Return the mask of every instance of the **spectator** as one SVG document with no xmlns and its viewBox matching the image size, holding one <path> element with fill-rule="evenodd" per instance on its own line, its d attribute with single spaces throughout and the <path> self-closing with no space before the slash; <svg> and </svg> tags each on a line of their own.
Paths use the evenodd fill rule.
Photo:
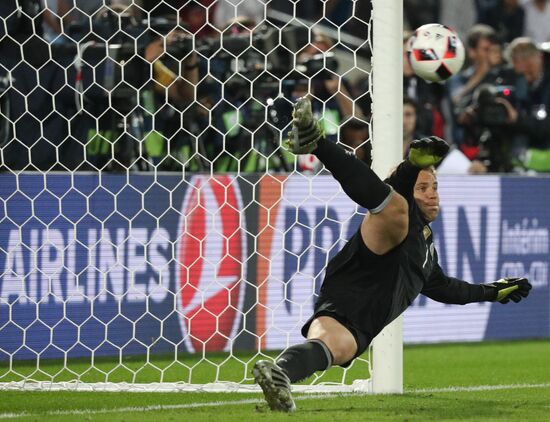
<svg viewBox="0 0 550 422">
<path fill-rule="evenodd" d="M 362 110 L 356 106 L 350 93 L 352 90 L 348 82 L 344 79 L 339 77 L 333 72 L 320 72 L 315 74 L 311 79 L 312 95 L 320 100 L 313 103 L 314 112 L 319 116 L 323 114 L 326 133 L 329 135 L 336 135 L 337 129 L 341 122 L 353 117 L 363 120 L 365 120 L 365 116 Z M 322 59 L 322 54 L 329 52 L 334 46 L 332 40 L 326 35 L 318 30 L 313 30 L 313 42 L 302 50 L 298 55 L 297 61 L 301 64 L 305 64 L 310 60 Z M 292 96 L 295 98 L 302 97 L 308 93 L 308 80 L 305 79 L 297 83 Z"/>
<path fill-rule="evenodd" d="M 103 0 L 58 0 L 58 5 L 57 3 L 58 10 L 63 11 L 67 23 L 80 23 L 85 24 L 89 22 L 89 18 L 99 11 L 99 10 L 105 6 Z"/>
<path fill-rule="evenodd" d="M 173 30 L 165 36 L 154 39 L 147 45 L 144 55 L 146 60 L 153 64 L 153 73 L 156 91 L 162 94 L 167 90 L 168 98 L 174 102 L 188 105 L 194 98 L 194 87 L 198 81 L 198 60 L 194 52 L 186 54 L 182 61 L 182 74 L 183 78 L 181 78 L 171 69 L 164 65 L 161 59 L 165 52 L 165 44 L 169 49 L 172 44 L 180 42 L 187 35 L 184 31 Z"/>
<path fill-rule="evenodd" d="M 3 105 L 0 119 L 10 121 L 9 130 L 2 133 L 3 137 L 0 141 L 0 168 L 5 171 L 31 170 L 71 169 L 79 164 L 82 158 L 75 149 L 74 139 L 69 136 L 69 120 L 75 116 L 73 92 L 66 85 L 64 66 L 70 66 L 67 62 L 55 62 L 50 59 L 48 46 L 42 38 L 42 6 L 40 1 L 24 2 L 22 6 L 23 14 L 14 13 L 20 8 L 16 0 L 0 1 L 0 16 L 5 24 L 0 26 L 0 80 L 4 80 L 7 90 L 4 94 L 2 100 L 9 100 L 9 108 Z"/>
<path fill-rule="evenodd" d="M 526 168 L 538 171 L 550 171 L 550 117 L 547 113 L 550 109 L 550 76 L 544 71 L 543 56 L 532 39 L 522 37 L 514 40 L 510 45 L 510 55 L 514 69 L 520 76 L 517 81 L 516 86 L 517 106 L 504 99 L 498 101 L 505 106 L 508 113 L 508 120 L 516 134 L 515 143 L 515 154 L 521 157 Z M 526 154 L 519 154 L 521 149 Z"/>
<path fill-rule="evenodd" d="M 444 120 L 441 107 L 444 94 L 444 86 L 440 84 L 429 83 L 416 75 L 413 70 L 408 59 L 407 46 L 412 32 L 406 31 L 403 37 L 403 94 L 417 104 L 417 124 L 418 128 L 421 133 L 430 133 L 436 136 L 444 137 Z"/>
<path fill-rule="evenodd" d="M 474 25 L 477 20 L 475 0 L 440 0 L 440 15 L 438 21 L 439 22 L 454 29 L 459 35 L 460 39 L 465 39 L 470 28 Z"/>
<path fill-rule="evenodd" d="M 192 1 L 186 0 L 177 0 L 174 4 L 180 4 L 183 2 L 185 5 L 179 9 L 179 17 L 182 22 L 184 22 L 188 30 L 197 37 L 200 38 L 219 35 L 219 31 L 214 25 L 214 15 L 216 11 L 218 3 L 218 0 L 196 0 Z M 158 2 L 158 0 L 154 0 L 150 2 L 154 5 Z M 171 1 L 170 5 L 174 5 Z"/>
<path fill-rule="evenodd" d="M 337 142 L 339 133 L 341 134 L 340 142 L 350 145 L 355 145 L 355 139 L 345 139 L 346 135 L 354 133 L 349 130 L 339 131 L 339 127 L 347 121 L 353 118 L 366 122 L 365 114 L 354 101 L 351 94 L 352 88 L 348 81 L 329 71 L 323 71 L 307 78 L 298 75 L 291 97 L 293 100 L 308 95 L 313 97 L 312 106 L 314 114 L 318 118 L 322 117 L 321 121 L 326 135 L 328 139 Z M 323 60 L 323 55 L 333 49 L 333 42 L 328 36 L 316 29 L 313 34 L 313 42 L 307 46 L 298 54 L 297 62 L 307 69 L 314 61 Z"/>
<path fill-rule="evenodd" d="M 126 62 L 123 74 L 114 73 L 114 87 L 104 86 L 109 83 L 101 78 L 104 64 L 101 53 L 105 49 L 100 43 L 95 52 L 100 62 L 93 71 L 85 64 L 82 71 L 84 107 L 80 116 L 81 122 L 76 131 L 85 147 L 87 163 L 91 169 L 124 170 L 129 168 L 143 170 L 159 165 L 161 169 L 169 169 L 170 162 L 166 157 L 171 153 L 175 153 L 180 146 L 176 134 L 180 127 L 179 107 L 187 107 L 194 99 L 194 88 L 198 80 L 198 67 L 196 54 L 176 48 L 172 52 L 172 62 L 166 61 L 165 48 L 185 44 L 181 38 L 184 34 L 177 28 L 149 42 L 142 53 L 134 50 L 135 40 L 140 38 L 144 29 L 135 18 L 136 10 L 120 4 L 107 7 L 94 14 L 93 25 L 100 30 L 93 35 L 125 47 L 120 49 L 121 54 L 131 54 L 128 60 L 124 55 L 115 60 L 119 63 Z M 166 122 L 177 122 L 176 128 L 171 131 Z M 89 63 L 85 52 L 84 62 Z M 99 84 L 106 89 L 96 89 Z M 124 80 L 124 84 L 118 84 L 119 80 Z"/>
<path fill-rule="evenodd" d="M 245 17 L 252 20 L 257 23 L 262 21 L 265 19 L 266 9 L 266 1 L 262 0 L 217 0 L 217 4 L 214 13 L 214 25 L 219 29 L 224 30 L 229 26 L 238 18 Z"/>
<path fill-rule="evenodd" d="M 490 58 L 491 47 L 496 44 L 500 44 L 495 32 L 489 25 L 477 24 L 472 27 L 468 33 L 466 40 L 467 55 L 470 65 L 456 76 L 450 79 L 448 83 L 448 87 L 452 102 L 455 107 L 465 102 L 470 102 L 471 96 L 474 89 L 486 78 L 494 64 L 491 63 Z"/>
<path fill-rule="evenodd" d="M 195 100 L 195 90 L 199 77 L 199 65 L 198 58 L 195 52 L 180 51 L 177 47 L 171 55 L 166 55 L 166 49 L 170 50 L 173 46 L 184 43 L 184 38 L 189 36 L 186 32 L 176 27 L 166 35 L 152 40 L 147 46 L 144 54 L 147 61 L 152 64 L 153 74 L 152 82 L 154 98 L 150 103 L 148 112 L 152 115 L 145 119 L 146 126 L 145 143 L 145 150 L 151 162 L 155 165 L 162 164 L 161 168 L 168 170 L 175 164 L 172 157 L 165 161 L 167 155 L 175 156 L 181 158 L 179 153 L 186 143 L 179 134 L 181 127 L 179 111 L 185 109 Z M 180 53 L 186 54 L 183 58 L 179 57 Z M 173 53 L 179 56 L 174 58 Z"/>
<path fill-rule="evenodd" d="M 480 23 L 486 20 L 489 12 L 492 9 L 498 4 L 500 0 L 475 0 L 476 14 L 477 18 L 477 22 Z"/>
<path fill-rule="evenodd" d="M 498 87 L 504 84 L 514 84 L 515 78 L 504 66 L 502 58 L 502 46 L 491 28 L 480 24 L 473 28 L 467 41 L 468 47 L 468 54 L 473 64 L 454 80 L 449 81 L 455 113 L 454 140 L 461 151 L 472 163 L 469 173 L 483 173 L 489 171 L 507 172 L 512 169 L 510 150 L 513 143 L 512 137 L 507 126 L 505 112 L 498 111 L 499 106 L 495 105 L 494 98 L 498 97 L 505 93 L 510 93 L 511 89 L 504 89 L 500 91 Z"/>
<path fill-rule="evenodd" d="M 524 4 L 525 16 L 525 27 L 524 35 L 532 39 L 536 43 L 542 43 L 550 40 L 550 5 L 547 0 L 530 0 Z"/>
<path fill-rule="evenodd" d="M 369 139 L 369 125 L 365 122 L 361 120 L 353 118 L 345 122 L 340 129 L 340 138 L 342 139 L 343 143 L 352 148 L 356 156 L 370 166 L 372 163 L 372 155 L 371 153 L 372 145 Z"/>
<path fill-rule="evenodd" d="M 494 6 L 487 10 L 484 18 L 480 19 L 479 23 L 490 25 L 495 30 L 497 35 L 502 42 L 507 43 L 518 37 L 523 35 L 524 31 L 525 12 L 523 8 L 519 3 L 519 0 L 499 0 Z"/>
<path fill-rule="evenodd" d="M 474 159 L 479 152 L 476 136 L 467 132 L 470 123 L 468 107 L 472 105 L 473 93 L 480 84 L 493 82 L 501 65 L 502 55 L 498 52 L 501 48 L 500 42 L 496 36 L 495 31 L 487 25 L 477 24 L 469 31 L 466 41 L 467 55 L 471 66 L 469 66 L 447 82 L 448 93 L 450 97 L 454 117 L 453 134 L 453 141 L 469 159 Z"/>
<path fill-rule="evenodd" d="M 281 134 L 277 128 L 282 129 L 287 122 L 276 121 L 277 109 L 279 105 L 267 107 L 278 94 L 279 86 L 273 84 L 272 76 L 263 71 L 264 54 L 249 47 L 251 38 L 258 34 L 251 34 L 257 22 L 245 17 L 239 17 L 226 26 L 222 36 L 226 50 L 218 50 L 209 57 L 209 74 L 212 78 L 202 78 L 198 88 L 204 93 L 203 87 L 210 86 L 206 95 L 202 95 L 197 107 L 199 125 L 192 123 L 196 128 L 198 143 L 205 146 L 208 155 L 212 160 L 213 170 L 218 172 L 235 171 L 239 170 L 243 172 L 290 171 L 294 166 L 295 157 L 282 148 L 280 140 Z M 239 72 L 231 68 L 232 54 L 226 53 L 230 50 L 240 56 Z M 204 119 L 200 118 L 208 108 L 211 118 L 208 129 L 204 127 Z M 223 81 L 223 89 L 221 83 L 215 81 Z"/>
<path fill-rule="evenodd" d="M 61 19 L 64 14 L 63 10 L 58 9 L 59 0 L 45 0 L 45 7 L 43 13 L 43 27 L 44 39 L 49 42 L 53 41 L 60 35 L 61 31 Z"/>
</svg>

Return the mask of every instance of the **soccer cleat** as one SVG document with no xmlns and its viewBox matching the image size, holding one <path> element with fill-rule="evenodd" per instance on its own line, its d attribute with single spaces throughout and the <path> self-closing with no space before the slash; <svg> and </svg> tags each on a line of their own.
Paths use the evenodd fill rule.
<svg viewBox="0 0 550 422">
<path fill-rule="evenodd" d="M 295 154 L 309 154 L 315 150 L 318 142 L 324 135 L 317 120 L 313 115 L 310 101 L 307 97 L 299 98 L 294 106 L 292 116 L 292 123 L 293 125 L 292 130 L 289 134 L 288 148 Z"/>
<path fill-rule="evenodd" d="M 271 361 L 259 360 L 254 366 L 252 372 L 254 376 L 256 383 L 260 385 L 270 409 L 274 411 L 289 412 L 295 411 L 296 407 L 291 395 L 291 391 L 290 380 L 284 371 L 277 365 Z"/>
</svg>

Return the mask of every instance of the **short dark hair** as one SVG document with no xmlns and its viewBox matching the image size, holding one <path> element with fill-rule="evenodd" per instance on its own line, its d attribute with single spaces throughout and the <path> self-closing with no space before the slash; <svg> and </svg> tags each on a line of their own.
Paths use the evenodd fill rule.
<svg viewBox="0 0 550 422">
<path fill-rule="evenodd" d="M 406 95 L 403 98 L 403 105 L 409 105 L 413 106 L 413 107 L 418 114 L 419 104 L 412 98 Z"/>
<path fill-rule="evenodd" d="M 476 49 L 481 39 L 485 39 L 489 40 L 493 44 L 501 44 L 500 40 L 497 35 L 494 29 L 488 25 L 482 24 L 476 24 L 470 28 L 467 34 L 466 43 L 468 48 L 472 49 Z"/>
</svg>

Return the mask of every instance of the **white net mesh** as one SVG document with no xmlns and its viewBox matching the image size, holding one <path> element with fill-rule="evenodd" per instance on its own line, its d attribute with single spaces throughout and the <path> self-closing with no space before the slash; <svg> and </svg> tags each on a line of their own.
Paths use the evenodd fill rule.
<svg viewBox="0 0 550 422">
<path fill-rule="evenodd" d="M 341 2 L 351 7 L 332 10 L 327 2 L 241 1 L 120 2 L 46 1 L 2 1 L 0 29 L 0 147 L 0 388 L 63 388 L 132 390 L 250 389 L 252 364 L 260 357 L 276 357 L 283 348 L 302 340 L 299 329 L 311 315 L 326 264 L 356 229 L 362 214 L 312 156 L 295 158 L 281 146 L 289 127 L 292 99 L 308 93 L 314 97 L 314 111 L 323 117 L 328 138 L 349 144 L 361 157 L 369 131 L 369 2 Z M 337 368 L 312 377 L 307 384 L 344 386 L 370 375 L 367 353 L 347 369 Z M 367 388 L 357 383 L 350 388 Z"/>
</svg>

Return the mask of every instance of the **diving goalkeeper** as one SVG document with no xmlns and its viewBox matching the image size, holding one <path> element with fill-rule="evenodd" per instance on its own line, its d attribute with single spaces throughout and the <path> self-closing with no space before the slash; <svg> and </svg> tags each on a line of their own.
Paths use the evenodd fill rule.
<svg viewBox="0 0 550 422">
<path fill-rule="evenodd" d="M 433 166 L 447 154 L 449 148 L 445 141 L 435 136 L 413 141 L 408 156 L 385 181 L 380 180 L 370 167 L 336 144 L 326 140 L 312 114 L 310 99 L 300 98 L 294 106 L 293 123 L 289 147 L 296 154 L 313 153 L 332 174 L 352 200 L 369 211 L 363 220 L 357 232 L 328 264 L 313 314 L 301 330 L 307 340 L 284 351 L 276 363 L 263 360 L 257 362 L 253 369 L 254 380 L 259 384 L 271 409 L 289 412 L 296 408 L 290 392 L 290 384 L 306 379 L 314 373 L 338 365 L 345 367 L 365 351 L 375 336 L 406 309 L 420 293 L 436 301 L 451 304 L 464 304 L 483 301 L 518 302 L 529 294 L 531 286 L 526 278 L 508 278 L 484 284 L 473 284 L 445 275 L 439 264 L 430 225 L 437 217 L 439 212 L 438 184 Z"/>
</svg>

